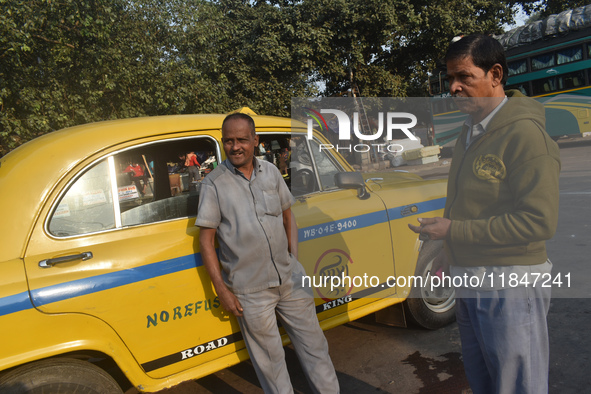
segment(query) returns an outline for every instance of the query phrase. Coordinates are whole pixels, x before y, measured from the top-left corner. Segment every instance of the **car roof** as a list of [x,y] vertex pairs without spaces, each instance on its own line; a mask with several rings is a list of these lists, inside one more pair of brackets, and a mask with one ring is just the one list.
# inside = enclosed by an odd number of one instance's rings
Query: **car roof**
[[[206,115],[174,115],[133,118],[98,122],[76,126],[49,133],[26,143],[0,158],[0,206],[4,223],[0,228],[0,241],[3,245],[0,249],[0,261],[21,257],[24,251],[25,243],[42,208],[53,187],[74,168],[89,157],[100,155],[100,152],[127,142],[161,135],[169,137],[179,134],[194,131],[214,131],[221,134],[221,125],[227,114],[210,114]],[[256,115],[246,107],[236,111],[252,115],[258,133],[269,131],[280,131],[289,132],[292,126],[291,118]]]

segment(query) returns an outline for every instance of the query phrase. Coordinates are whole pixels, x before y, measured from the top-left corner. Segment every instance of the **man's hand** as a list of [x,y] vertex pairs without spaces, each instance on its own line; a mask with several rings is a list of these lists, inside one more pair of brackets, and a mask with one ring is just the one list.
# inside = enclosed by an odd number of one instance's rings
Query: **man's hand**
[[203,262],[222,305],[226,310],[232,313],[236,316],[242,316],[243,309],[240,303],[236,297],[225,284],[222,277],[220,265],[215,249],[215,241],[216,229],[204,227],[200,227],[200,234],[199,238]]
[[235,316],[240,317],[242,316],[243,309],[239,301],[235,295],[224,285],[220,288],[215,288],[223,308],[235,315]]
[[427,236],[430,240],[442,240],[448,238],[451,224],[451,220],[446,218],[438,217],[432,218],[418,218],[420,225],[416,226],[409,224],[409,228],[416,233]]
[[283,223],[285,230],[288,242],[288,250],[297,260],[298,256],[298,231],[294,214],[289,207],[283,213]]

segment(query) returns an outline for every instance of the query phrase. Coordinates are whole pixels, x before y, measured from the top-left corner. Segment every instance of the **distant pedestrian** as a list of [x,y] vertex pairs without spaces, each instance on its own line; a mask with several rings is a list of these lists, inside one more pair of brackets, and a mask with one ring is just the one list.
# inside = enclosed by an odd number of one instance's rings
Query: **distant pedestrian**
[[131,179],[135,186],[138,192],[142,196],[144,196],[146,187],[146,182],[145,173],[143,168],[137,161],[129,162],[129,165],[124,169],[123,173],[128,173],[131,175]]
[[197,181],[201,179],[200,172],[199,174],[200,163],[198,162],[196,154],[193,152],[189,152],[186,156],[185,163],[183,164],[187,167],[189,175],[189,182],[193,182]]

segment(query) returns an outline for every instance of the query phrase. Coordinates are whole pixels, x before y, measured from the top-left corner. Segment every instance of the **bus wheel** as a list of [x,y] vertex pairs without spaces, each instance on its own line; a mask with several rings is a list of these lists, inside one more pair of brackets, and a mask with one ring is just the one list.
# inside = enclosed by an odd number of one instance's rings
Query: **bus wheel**
[[32,393],[75,393],[86,394],[123,393],[120,387],[110,375],[100,368],[88,362],[75,359],[58,358],[43,360],[22,366],[4,375],[0,380],[0,392],[17,394]]
[[455,321],[455,291],[453,286],[443,286],[437,277],[433,283],[431,269],[435,258],[443,249],[443,241],[425,241],[419,255],[415,272],[415,276],[422,276],[422,284],[415,280],[409,296],[405,302],[405,312],[410,321],[421,327],[428,329],[435,329],[443,327]]

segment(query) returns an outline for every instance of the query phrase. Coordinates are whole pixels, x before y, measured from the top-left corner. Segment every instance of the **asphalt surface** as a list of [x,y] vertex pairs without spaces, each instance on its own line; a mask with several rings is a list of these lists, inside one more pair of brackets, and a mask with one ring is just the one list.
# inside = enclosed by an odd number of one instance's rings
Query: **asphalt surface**
[[[547,243],[548,253],[554,264],[554,273],[570,274],[571,286],[552,287],[553,297],[548,318],[550,337],[550,393],[563,394],[588,392],[591,385],[591,336],[591,307],[588,299],[591,295],[591,266],[589,257],[591,253],[591,138],[560,139],[562,166],[560,185],[561,194],[559,226],[555,237]],[[325,332],[343,393],[418,393],[422,394],[457,393],[470,393],[461,362],[460,341],[456,324],[434,331],[411,328],[396,328],[377,323],[374,314]],[[246,361],[201,379],[187,382],[160,392],[168,394],[211,393],[262,393],[250,362]],[[442,158],[439,162],[420,166],[402,166],[395,169],[416,173],[426,178],[446,178],[451,158]],[[294,389],[298,394],[310,392],[293,350],[287,346],[286,355]],[[129,389],[126,394],[136,393],[135,389]]]

